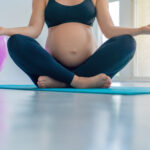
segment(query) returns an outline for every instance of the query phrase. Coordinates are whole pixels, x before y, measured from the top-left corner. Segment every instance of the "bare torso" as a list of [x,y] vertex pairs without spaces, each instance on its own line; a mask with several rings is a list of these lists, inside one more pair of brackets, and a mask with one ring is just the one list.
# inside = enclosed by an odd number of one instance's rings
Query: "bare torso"
[[[93,28],[91,26],[84,24],[76,22],[67,22],[69,23],[65,23],[52,27],[51,26],[48,30],[48,35],[46,43],[45,48],[52,56],[58,60],[64,65],[70,67],[74,67],[79,65],[82,63],[89,57],[93,54],[98,47],[97,40],[96,42],[95,36],[93,32]],[[54,0],[62,4],[67,5],[75,5],[80,3],[84,0],[78,0],[78,2],[69,2],[62,0]],[[92,0],[95,7],[96,1],[96,0]],[[46,0],[47,2],[48,4],[48,0]]]

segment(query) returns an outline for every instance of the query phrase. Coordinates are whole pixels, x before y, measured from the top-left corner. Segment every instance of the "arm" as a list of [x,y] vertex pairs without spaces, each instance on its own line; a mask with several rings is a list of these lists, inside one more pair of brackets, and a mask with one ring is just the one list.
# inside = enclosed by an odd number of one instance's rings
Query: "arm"
[[124,34],[129,34],[135,36],[141,34],[150,34],[150,25],[145,26],[137,28],[126,28],[122,27],[114,26],[114,24],[110,15],[109,10],[108,4],[108,0],[97,0],[96,2],[97,18],[98,23],[100,28],[104,34],[107,38],[110,38],[114,36],[118,36]]
[[30,20],[29,25],[24,27],[8,28],[6,28],[0,27],[0,36],[1,34],[10,36],[14,34],[21,34],[29,36],[33,38],[37,38],[40,34],[44,25],[44,12],[46,5],[44,0],[33,0],[32,3],[32,14]]

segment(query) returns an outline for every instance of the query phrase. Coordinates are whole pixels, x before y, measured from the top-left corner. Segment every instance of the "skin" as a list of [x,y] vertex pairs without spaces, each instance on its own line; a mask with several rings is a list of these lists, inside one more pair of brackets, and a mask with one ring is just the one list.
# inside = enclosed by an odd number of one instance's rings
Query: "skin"
[[[81,23],[73,22],[66,23],[55,26],[48,29],[48,35],[46,43],[45,48],[51,55],[59,60],[63,64],[67,66],[72,67],[76,66],[80,64],[93,54],[98,47],[96,40],[93,33],[92,27]],[[109,13],[108,4],[108,0],[91,0],[96,8],[97,12],[97,16],[96,16],[100,29],[107,38],[111,38],[111,37],[125,34],[129,34],[133,36],[144,34],[150,34],[150,25],[144,26],[137,28],[127,28],[115,26]],[[40,34],[43,28],[45,20],[44,19],[44,15],[45,7],[47,6],[48,0],[33,0],[32,9],[32,14],[30,20],[29,25],[25,27],[9,28],[0,27],[0,35],[6,35],[10,36],[14,34],[21,34],[29,36],[33,38],[37,38]],[[106,88],[110,87],[111,81],[107,75],[103,74],[101,74],[91,77],[80,77],[75,75],[71,83],[72,86],[76,88],[83,88],[102,87]],[[40,76],[38,80],[38,84],[40,88],[51,87],[65,87],[66,84],[55,80],[49,77],[45,76]],[[69,1],[71,0],[55,0],[59,3],[66,5],[75,5],[80,3],[84,0]]]
[[[88,25],[76,22],[67,22],[69,23],[64,23],[57,26],[52,27],[48,29],[48,37],[46,42],[46,46],[45,48],[50,52],[53,57],[57,58],[60,62],[66,66],[70,67],[74,67],[79,65],[83,62],[94,53],[95,50],[97,49],[98,45],[93,32],[92,29],[92,27]],[[69,5],[69,6],[78,4],[85,0],[72,1],[56,0],[58,2],[64,5]],[[92,1],[95,7],[96,4],[96,0],[92,0]],[[48,0],[46,0],[46,3],[48,3]]]

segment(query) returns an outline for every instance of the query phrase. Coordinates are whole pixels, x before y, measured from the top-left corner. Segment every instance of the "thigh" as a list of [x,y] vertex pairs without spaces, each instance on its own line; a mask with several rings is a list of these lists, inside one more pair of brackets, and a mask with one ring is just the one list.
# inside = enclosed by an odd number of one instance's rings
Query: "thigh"
[[14,61],[24,72],[28,74],[34,83],[36,83],[38,76],[39,76],[43,75],[48,76],[62,82],[69,83],[72,81],[74,74],[62,65],[55,60],[54,57],[49,54],[36,40],[30,37],[23,35],[17,34],[12,36],[11,36],[8,41],[8,50],[11,57]]
[[[40,61],[39,56],[42,56],[43,54],[48,55],[48,54],[42,47],[36,40],[28,36],[23,35],[19,34],[15,34],[11,36],[10,37],[7,42],[8,51],[10,56],[12,59],[16,64],[19,67],[25,72],[29,74],[33,74],[33,73],[37,72],[37,70],[35,66],[34,68],[34,64],[42,63],[44,61]],[[45,54],[46,52],[47,54]]]
[[108,75],[124,67],[127,63],[133,56],[135,49],[135,40],[129,35],[120,35],[122,36],[118,36],[111,38],[104,43],[97,49],[93,55],[89,57],[86,61],[77,67],[70,70],[72,71],[76,74],[80,76],[84,76],[88,77],[96,75],[100,73],[104,73]]

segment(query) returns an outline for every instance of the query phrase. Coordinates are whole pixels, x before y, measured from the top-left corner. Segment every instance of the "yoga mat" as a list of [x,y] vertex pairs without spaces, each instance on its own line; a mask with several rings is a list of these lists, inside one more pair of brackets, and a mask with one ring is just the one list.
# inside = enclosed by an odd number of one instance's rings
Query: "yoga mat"
[[131,95],[146,94],[150,94],[150,87],[120,87],[110,86],[112,87],[105,89],[107,88],[96,88],[84,89],[68,88],[38,88],[34,85],[0,85],[0,89],[5,89],[20,90],[24,90],[41,91],[47,91],[62,92],[66,92],[81,93],[85,93],[102,94],[109,94],[126,95]]

